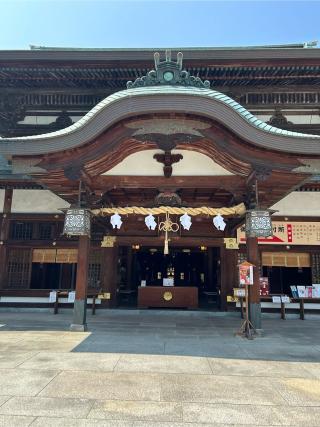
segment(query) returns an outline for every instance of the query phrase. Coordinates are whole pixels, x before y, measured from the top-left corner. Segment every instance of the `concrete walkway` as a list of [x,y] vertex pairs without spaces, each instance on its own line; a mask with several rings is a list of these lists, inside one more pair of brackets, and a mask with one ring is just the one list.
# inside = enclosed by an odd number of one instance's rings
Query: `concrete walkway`
[[263,324],[265,333],[251,342],[233,335],[240,325],[240,319],[234,315],[222,316],[218,313],[155,311],[109,311],[88,317],[89,332],[77,333],[67,331],[71,320],[71,311],[55,316],[50,313],[14,313],[1,310],[0,315],[0,411],[0,426],[89,427],[93,426],[132,427],[156,427],[263,426],[320,426],[320,316],[303,321],[293,318],[283,321],[277,318],[265,318]]

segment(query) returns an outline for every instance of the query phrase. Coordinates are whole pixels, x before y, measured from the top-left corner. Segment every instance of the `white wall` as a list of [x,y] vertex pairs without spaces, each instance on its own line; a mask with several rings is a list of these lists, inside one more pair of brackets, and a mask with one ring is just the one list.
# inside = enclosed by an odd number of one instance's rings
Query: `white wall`
[[[183,159],[172,165],[173,169],[172,176],[218,176],[233,175],[233,174],[219,165],[206,155],[192,151],[184,150],[172,150],[172,154],[183,154]],[[160,150],[146,150],[132,154],[127,157],[117,165],[104,173],[102,175],[121,176],[119,175],[136,176],[163,176],[163,164],[156,161],[153,157],[154,154],[164,152]]]
[[[12,213],[60,213],[62,212],[58,209],[70,207],[68,203],[48,190],[14,190],[13,195]],[[301,216],[320,217],[320,192],[293,192],[271,207],[271,208],[279,211],[274,214],[276,216]],[[0,190],[0,212],[3,212],[4,190]]]
[[[48,190],[13,190],[12,213],[63,213],[58,209],[70,207],[68,203],[50,191]],[[0,190],[0,212],[4,211],[3,210],[4,190]]]
[[273,215],[278,216],[303,216],[320,217],[320,192],[292,192],[276,204],[272,206],[272,209],[279,210]]

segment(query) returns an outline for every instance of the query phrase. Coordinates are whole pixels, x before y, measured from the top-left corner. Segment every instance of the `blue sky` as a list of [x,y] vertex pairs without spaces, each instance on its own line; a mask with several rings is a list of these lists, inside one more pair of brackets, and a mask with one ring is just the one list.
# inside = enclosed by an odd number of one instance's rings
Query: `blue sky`
[[240,1],[167,1],[151,0],[147,1],[93,0],[0,0],[1,31],[0,40],[0,49],[28,49],[30,44],[42,46],[120,48],[141,47],[236,46],[296,43],[319,39],[320,1]]

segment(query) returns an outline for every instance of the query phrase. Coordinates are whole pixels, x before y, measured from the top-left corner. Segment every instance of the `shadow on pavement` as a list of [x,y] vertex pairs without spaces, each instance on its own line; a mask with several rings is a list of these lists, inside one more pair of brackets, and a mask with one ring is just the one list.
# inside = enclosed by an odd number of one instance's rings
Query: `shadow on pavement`
[[[88,333],[80,333],[74,332],[76,343],[71,352],[116,353],[170,355],[213,357],[233,359],[244,359],[286,361],[320,362],[320,317],[314,316],[303,321],[296,318],[290,318],[284,321],[276,317],[267,317],[263,319],[263,333],[252,341],[236,336],[235,332],[240,328],[241,320],[237,313],[184,312],[169,311],[110,310],[102,312],[98,311],[96,316],[88,315]],[[64,334],[68,332],[72,317],[71,311],[67,311],[57,315],[46,312],[8,312],[0,311],[0,331],[37,331],[45,333],[51,331],[61,331],[61,336],[57,335],[57,340],[63,340]]]

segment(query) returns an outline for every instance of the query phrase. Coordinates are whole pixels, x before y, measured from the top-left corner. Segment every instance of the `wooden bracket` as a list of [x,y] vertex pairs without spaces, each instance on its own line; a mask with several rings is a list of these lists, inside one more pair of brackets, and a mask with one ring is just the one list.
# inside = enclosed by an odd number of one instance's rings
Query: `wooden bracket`
[[157,153],[152,157],[155,159],[159,162],[164,164],[163,170],[165,178],[166,177],[167,178],[171,177],[172,173],[172,165],[173,163],[177,163],[184,158],[181,154],[172,154],[171,151],[165,151],[164,154]]

